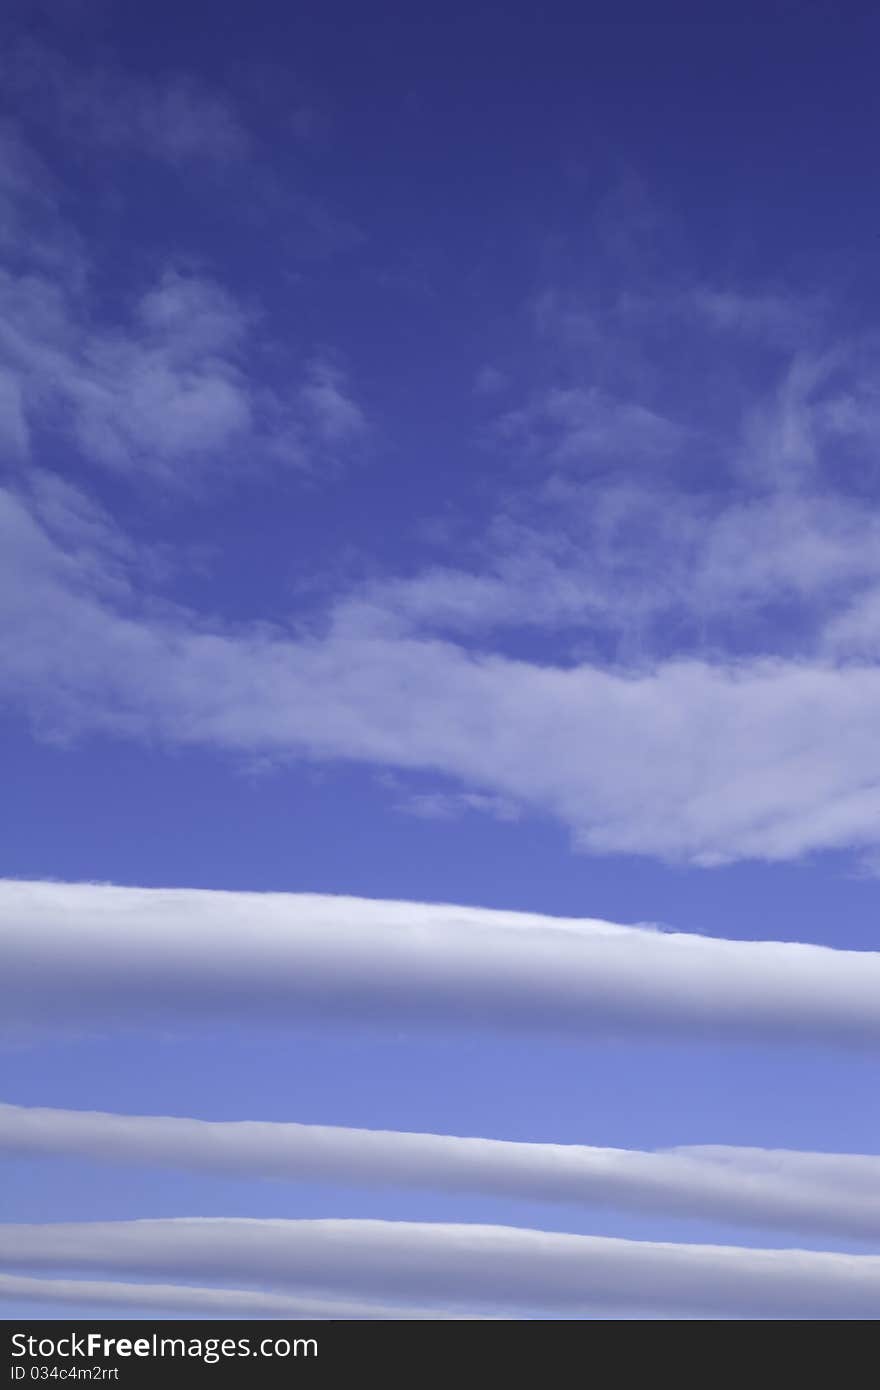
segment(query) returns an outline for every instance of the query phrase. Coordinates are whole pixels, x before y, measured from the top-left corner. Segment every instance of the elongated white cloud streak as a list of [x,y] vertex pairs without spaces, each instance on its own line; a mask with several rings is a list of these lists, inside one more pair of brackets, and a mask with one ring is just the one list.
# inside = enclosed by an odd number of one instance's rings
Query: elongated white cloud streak
[[513,1308],[573,1313],[603,1305],[752,1317],[873,1318],[880,1315],[880,1258],[793,1250],[755,1250],[733,1247],[663,1244],[490,1226],[346,1220],[185,1219],[129,1222],[0,1226],[0,1267],[66,1271],[83,1269],[198,1281],[225,1280],[272,1289],[304,1289],[310,1293],[470,1306],[475,1310]]
[[187,1118],[135,1116],[0,1104],[0,1152],[55,1154],[176,1167],[243,1176],[418,1187],[547,1201],[581,1201],[681,1215],[870,1238],[880,1237],[880,1157],[710,1146],[652,1152],[286,1123],[254,1122],[209,1122]]
[[332,1299],[322,1299],[254,1291],[164,1284],[70,1279],[50,1279],[0,1274],[0,1298],[16,1301],[147,1309],[222,1318],[337,1319],[345,1320],[366,1319],[398,1320],[427,1318],[460,1320],[465,1314],[446,1314],[441,1310]]
[[287,1022],[306,1017],[401,1019],[577,1032],[642,1028],[725,1036],[843,1040],[875,1044],[880,1040],[880,953],[842,951],[811,945],[714,939],[601,922],[457,907],[320,896],[149,889],[0,881],[0,1015],[11,1029],[134,1024],[224,1018]]

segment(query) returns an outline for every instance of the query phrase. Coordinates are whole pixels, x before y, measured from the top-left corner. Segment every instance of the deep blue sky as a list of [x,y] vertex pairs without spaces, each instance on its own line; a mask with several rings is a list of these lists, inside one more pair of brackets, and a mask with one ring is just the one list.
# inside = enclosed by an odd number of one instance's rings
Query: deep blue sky
[[[322,892],[463,903],[877,950],[878,827],[873,675],[880,646],[878,396],[877,14],[816,4],[701,6],[520,5],[156,4],[25,5],[0,26],[3,164],[0,186],[0,461],[4,467],[0,875],[141,885]],[[875,1066],[860,1052],[636,1041],[566,1044],[523,1038],[293,1026],[283,1033],[187,1030],[176,1036],[32,1041],[5,1053],[2,1100],[28,1104],[226,1118],[266,1118],[641,1147],[704,1142],[877,1152]],[[490,1221],[656,1238],[785,1244],[778,1234],[520,1203],[262,1184],[62,1162],[3,1160],[0,1219],[27,1221],[158,1215],[367,1215]],[[596,686],[545,687],[542,674],[583,672]],[[207,638],[226,645],[216,668],[196,650]],[[679,686],[677,661],[700,669]]]

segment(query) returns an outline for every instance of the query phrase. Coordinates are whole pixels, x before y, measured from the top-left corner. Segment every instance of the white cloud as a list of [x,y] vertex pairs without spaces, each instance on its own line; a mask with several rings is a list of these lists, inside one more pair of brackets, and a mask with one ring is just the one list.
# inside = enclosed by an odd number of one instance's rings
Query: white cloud
[[10,270],[17,273],[36,267],[45,272],[62,274],[71,286],[81,286],[85,275],[86,261],[82,239],[59,215],[60,192],[53,174],[12,124],[0,120],[0,254]]
[[320,896],[147,889],[0,880],[0,928],[4,965],[0,988],[1,1013],[9,1032],[153,1025],[170,1021],[192,1028],[200,1018],[246,1018],[278,1023],[312,1016],[450,1022],[574,1033],[640,1030],[787,1041],[845,1041],[874,1047],[880,1039],[880,954],[789,943],[724,940],[607,923],[457,907]]
[[[178,164],[194,160],[210,160],[222,164],[244,158],[250,149],[250,139],[229,102],[204,88],[190,76],[174,75],[132,87],[128,76],[115,92],[95,94],[95,107],[98,118],[90,127],[93,133],[117,144],[139,145],[146,152]],[[107,119],[106,104],[118,98],[114,114],[122,117],[115,126]]]
[[671,660],[628,672],[585,663],[565,668],[468,651],[450,642],[356,629],[297,639],[264,626],[229,633],[180,610],[164,616],[98,588],[92,564],[46,534],[18,498],[1,494],[0,629],[5,644],[0,693],[20,702],[46,727],[69,733],[92,728],[283,758],[304,754],[442,774],[467,791],[555,815],[587,851],[642,853],[707,865],[748,858],[785,861],[816,849],[875,849],[880,842],[880,743],[876,737],[880,672],[872,667],[765,658],[739,661]]
[[682,443],[684,433],[680,426],[637,402],[615,399],[598,387],[553,388],[524,408],[508,412],[500,417],[495,427],[500,440],[524,444],[530,452],[536,452],[554,464],[589,464],[596,461],[638,455],[663,455]]
[[285,396],[260,382],[247,363],[254,344],[254,316],[212,279],[169,269],[136,302],[131,320],[114,324],[94,324],[82,297],[42,274],[22,276],[0,273],[0,369],[0,444],[4,435],[23,457],[36,428],[64,431],[86,462],[137,476],[186,486],[209,471],[213,474],[240,470],[271,458],[301,467],[317,468],[330,445],[335,451],[354,436],[364,416],[345,392],[342,375],[324,376],[306,367],[304,387]]
[[347,394],[342,373],[325,361],[317,360],[310,366],[307,383],[301,388],[300,395],[313,421],[319,435],[326,444],[334,446],[360,436],[366,430],[366,421],[362,411]]
[[[614,393],[601,384],[554,387],[495,421],[494,431],[506,464],[520,467],[496,502],[494,518],[468,558],[427,565],[405,578],[387,577],[339,600],[336,623],[369,620],[374,631],[406,630],[481,638],[511,630],[545,631],[566,658],[585,652],[638,668],[671,656],[768,655],[810,659],[833,648],[824,635],[847,609],[880,583],[880,513],[867,484],[876,474],[877,407],[875,345],[778,352],[757,384],[742,380],[742,347],[735,356],[741,372],[722,384],[700,378],[701,362],[717,363],[719,343],[697,339],[691,403],[661,361],[650,389],[637,372]],[[761,318],[768,305],[718,293],[710,302],[726,305],[721,324]],[[636,357],[628,309],[620,355],[629,366]],[[656,398],[669,399],[670,418],[660,414]]]
[[158,1311],[187,1317],[197,1314],[202,1318],[352,1320],[373,1319],[389,1320],[463,1318],[463,1314],[446,1314],[441,1310],[363,1301],[295,1296],[250,1290],[212,1288],[140,1282],[132,1283],[76,1279],[40,1278],[0,1273],[0,1299],[43,1304],[56,1302],[67,1305]]
[[21,385],[12,375],[0,371],[0,462],[6,462],[10,457],[14,461],[20,461],[28,455],[30,441],[30,433],[25,417]]
[[[786,645],[793,655],[812,655],[838,607],[863,586],[880,578],[880,516],[857,500],[806,494],[693,497],[653,483],[628,483],[615,479],[591,483],[555,478],[528,519],[517,511],[497,521],[490,541],[471,569],[444,564],[424,568],[411,578],[375,581],[337,604],[336,623],[369,622],[379,631],[408,630],[482,636],[512,628],[544,630],[569,643],[588,636],[608,642],[619,655],[627,632],[641,634],[640,660],[653,661],[660,646],[690,651],[712,645],[723,650],[732,633],[756,655]],[[790,635],[780,631],[778,611],[782,604],[795,612]]]
[[875,664],[880,656],[880,583],[861,593],[841,612],[826,625],[822,638],[824,652],[832,659],[848,658]]
[[139,305],[139,316],[146,331],[145,339],[129,334],[101,334],[83,344],[82,358],[60,385],[72,407],[74,431],[85,458],[114,468],[161,471],[169,475],[189,469],[193,460],[213,461],[234,446],[249,444],[255,428],[253,389],[230,348],[243,329],[233,302],[211,283],[168,276]]
[[[167,262],[154,279],[115,304],[105,295],[70,217],[63,187],[16,130],[0,125],[0,460],[25,465],[61,441],[80,461],[161,484],[187,487],[204,479],[280,463],[317,473],[335,463],[366,429],[366,416],[352,397],[341,369],[300,349],[288,363],[272,338],[262,310],[237,298],[211,275]],[[211,144],[211,107],[192,102],[186,85],[165,88],[152,104],[137,86],[127,101],[123,79],[109,83],[128,122],[145,122],[151,139],[180,144],[183,152]],[[71,98],[78,109],[91,89],[71,73]],[[111,140],[114,126],[109,119],[100,126]]]
[[728,1317],[870,1319],[880,1314],[880,1257],[784,1250],[651,1243],[494,1226],[427,1224],[357,1220],[185,1219],[0,1226],[0,1265],[38,1270],[85,1270],[200,1281],[229,1280],[266,1289],[301,1290],[312,1297],[329,1295],[438,1305],[447,1312],[456,1306],[472,1311],[520,1310],[571,1313],[604,1307]]
[[15,373],[34,414],[68,426],[85,459],[114,468],[152,472],[170,476],[245,439],[253,424],[253,388],[236,361],[235,348],[244,331],[244,317],[229,296],[210,281],[167,273],[138,305],[138,325],[106,330],[88,326],[75,303],[60,286],[40,277],[2,279],[0,297],[5,317],[0,346],[8,370]]
[[[232,631],[193,612],[161,608],[123,575],[126,543],[64,535],[46,497],[0,496],[3,637],[7,654],[0,689],[55,734],[95,728],[270,757],[339,758],[442,776],[440,789],[421,787],[410,809],[434,814],[465,807],[496,814],[517,808],[553,815],[588,852],[635,852],[706,865],[744,858],[790,859],[815,850],[853,848],[869,856],[880,844],[880,757],[874,728],[878,674],[864,664],[876,651],[872,595],[880,589],[880,517],[855,486],[832,486],[836,465],[870,463],[876,410],[869,343],[855,350],[785,351],[758,391],[721,393],[723,409],[709,420],[700,405],[713,394],[697,374],[690,415],[659,368],[660,386],[640,371],[584,369],[529,396],[510,437],[529,436],[545,472],[503,498],[473,561],[439,564],[340,596],[328,614],[292,613],[306,639],[261,624]],[[53,274],[43,262],[0,277],[0,434],[12,453],[38,455],[46,437],[62,438],[88,463],[165,487],[191,487],[278,462],[318,473],[358,444],[366,424],[340,373],[327,359],[304,356],[285,393],[265,384],[258,319],[211,278],[170,268],[120,315],[97,315],[74,254]],[[762,333],[786,317],[780,302],[707,291],[691,318]],[[609,357],[632,366],[632,340],[646,313],[623,305],[611,317]],[[15,198],[32,177],[51,215],[53,190],[21,159],[9,179]],[[510,658],[524,629],[550,638],[541,661]],[[691,487],[695,457],[714,485]]]
[[481,812],[502,821],[516,821],[519,817],[519,810],[515,803],[503,798],[476,793],[439,793],[415,793],[403,796],[397,803],[397,809],[421,819],[430,820],[449,820],[454,819],[469,811]]
[[191,75],[169,72],[146,76],[109,64],[76,65],[40,43],[29,40],[11,44],[0,67],[6,91],[14,91],[20,111],[37,124],[45,124],[92,150],[142,154],[177,166],[200,160],[222,165],[245,158],[252,142],[231,104]]
[[777,287],[753,291],[701,283],[686,275],[633,288],[630,273],[600,279],[592,293],[553,285],[538,298],[542,351],[532,377],[521,389],[523,403],[497,416],[487,432],[513,475],[474,563],[434,566],[368,596],[430,629],[469,633],[524,626],[569,631],[623,661],[652,660],[671,652],[813,654],[828,620],[865,587],[879,580],[877,489],[877,337],[834,332],[831,304]]
[[215,1122],[164,1116],[138,1116],[0,1104],[0,1152],[84,1157],[99,1161],[154,1165],[239,1176],[419,1188],[548,1202],[581,1202],[618,1208],[875,1240],[880,1234],[880,1157],[719,1146],[695,1146],[650,1152],[605,1148],[258,1121]]
[[[702,316],[715,328],[722,331],[731,331],[797,348],[808,338],[822,307],[820,303],[772,290],[756,293],[747,293],[703,284],[695,286],[679,298],[681,313]],[[668,314],[671,306],[668,297],[652,306],[655,313]]]
[[479,396],[492,396],[504,391],[509,385],[506,375],[497,368],[490,364],[486,364],[476,373],[473,389],[475,394]]

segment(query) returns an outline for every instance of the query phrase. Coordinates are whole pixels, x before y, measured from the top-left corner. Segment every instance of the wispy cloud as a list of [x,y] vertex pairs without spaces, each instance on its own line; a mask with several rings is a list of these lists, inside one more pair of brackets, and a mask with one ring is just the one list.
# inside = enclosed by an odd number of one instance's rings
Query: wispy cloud
[[0,255],[11,274],[37,268],[45,273],[60,274],[71,287],[81,286],[87,261],[83,239],[60,214],[61,190],[54,174],[11,122],[0,120]]
[[495,517],[469,563],[434,564],[405,579],[392,578],[356,598],[422,631],[485,635],[504,628],[538,628],[568,639],[569,650],[586,639],[626,664],[637,633],[639,661],[677,654],[791,655],[812,659],[827,623],[878,580],[878,517],[866,488],[875,471],[877,347],[874,342],[775,351],[757,381],[743,375],[720,385],[711,377],[739,318],[761,322],[761,304],[720,291],[708,299],[726,306],[716,332],[700,331],[685,357],[695,374],[691,401],[682,391],[678,358],[654,368],[661,381],[641,382],[632,341],[643,321],[628,305],[617,331],[621,356],[635,379],[618,383],[616,394],[590,380],[602,374],[591,362],[565,371],[579,384],[549,387],[530,402],[496,417],[490,429],[500,453],[521,470],[497,500]]
[[682,442],[685,432],[671,421],[635,401],[615,400],[597,387],[574,387],[550,389],[538,400],[521,409],[503,414],[494,425],[500,441],[518,443],[540,456],[544,463],[565,464],[574,461],[602,462],[639,455],[653,457],[666,454]]
[[474,811],[489,815],[501,821],[516,821],[519,817],[519,810],[515,803],[504,798],[464,792],[454,793],[433,792],[404,795],[396,804],[398,810],[424,820],[449,820],[454,819],[470,811]]
[[619,1208],[868,1239],[880,1236],[880,1157],[723,1146],[692,1146],[653,1152],[287,1123],[250,1121],[218,1122],[163,1116],[139,1116],[0,1104],[0,1152],[86,1157],[97,1161],[153,1165],[240,1176],[418,1188],[555,1202],[582,1202]]
[[[591,481],[554,477],[535,498],[508,499],[507,513],[495,523],[490,541],[470,566],[433,564],[410,578],[375,582],[338,606],[337,621],[369,612],[376,626],[483,641],[508,628],[544,631],[568,653],[590,643],[595,651],[610,650],[616,664],[638,666],[669,656],[710,652],[717,660],[730,647],[759,658],[771,651],[808,660],[851,599],[879,581],[880,519],[857,498],[778,492],[691,495],[661,483],[625,481],[616,477]],[[779,634],[779,611],[788,614],[789,631]],[[627,652],[627,639],[636,632],[641,641]]]
[[0,66],[6,91],[15,94],[20,111],[38,125],[45,125],[91,151],[104,150],[110,153],[140,153],[178,166],[197,160],[223,164],[244,158],[250,150],[250,139],[232,104],[191,75],[171,71],[146,75],[124,70],[108,61],[84,65],[72,63],[59,52],[31,40],[20,40],[9,46]]
[[4,881],[0,883],[0,933],[4,962],[0,999],[7,1030],[149,1025],[170,1020],[191,1028],[201,1020],[222,1017],[284,1023],[301,1017],[397,1019],[579,1033],[636,1029],[726,1037],[849,1042],[875,1046],[880,1039],[880,954],[789,943],[722,940],[615,924],[468,908],[309,895],[257,894]]
[[15,459],[27,459],[35,434],[63,430],[83,462],[160,484],[187,487],[205,476],[235,475],[246,456],[248,467],[272,461],[315,471],[329,452],[350,441],[364,425],[362,412],[347,393],[343,375],[301,363],[302,387],[285,395],[264,383],[248,366],[259,342],[257,316],[210,277],[168,269],[138,299],[128,320],[94,323],[88,305],[61,282],[39,274],[23,276],[0,273],[0,442]]
[[[232,625],[181,605],[172,609],[132,577],[120,583],[127,540],[92,547],[61,533],[30,485],[0,493],[0,633],[6,654],[0,689],[54,735],[96,729],[271,758],[345,759],[439,778],[403,803],[424,816],[466,809],[511,816],[535,811],[556,818],[587,853],[638,853],[707,866],[751,858],[778,861],[841,848],[871,857],[880,845],[880,753],[876,733],[880,519],[863,494],[878,419],[875,344],[836,342],[826,323],[798,341],[805,304],[776,290],[753,294],[687,282],[667,292],[620,292],[599,305],[556,293],[544,302],[543,340],[561,345],[554,380],[520,389],[521,406],[492,410],[518,481],[496,499],[493,518],[471,550],[403,576],[396,571],[290,615],[288,626]],[[283,466],[322,475],[359,448],[369,423],[331,354],[300,351],[282,390],[266,365],[261,314],[208,274],[171,264],[113,312],[91,296],[79,249],[59,237],[55,271],[38,257],[0,277],[0,443],[16,477],[60,437],[78,465],[168,493]],[[730,334],[753,340],[762,371],[731,382],[718,364]],[[9,197],[34,184],[52,222],[53,189],[17,146]],[[562,309],[597,325],[601,352],[560,325]],[[664,307],[684,328],[673,361],[662,356]],[[518,658],[525,631],[532,656]]]
[[875,734],[880,674],[873,666],[780,658],[666,660],[634,671],[587,661],[565,667],[476,652],[449,641],[381,630],[360,615],[327,635],[296,638],[265,626],[228,631],[185,610],[157,613],[136,592],[128,602],[99,583],[100,562],[50,536],[19,495],[0,492],[3,664],[0,687],[7,698],[26,700],[31,716],[61,733],[98,729],[283,758],[303,754],[441,774],[464,790],[554,815],[569,828],[585,851],[646,853],[708,866],[744,858],[787,860],[820,848],[873,849],[880,841],[880,746]]
[[325,360],[317,359],[310,366],[307,383],[301,388],[300,394],[304,404],[311,416],[319,436],[329,445],[337,445],[362,435],[366,428],[366,420],[363,413],[346,392],[344,376],[339,370]]
[[[264,309],[254,300],[234,293],[210,270],[207,252],[170,251],[167,239],[154,248],[142,247],[123,296],[108,290],[78,229],[77,202],[65,183],[63,161],[48,165],[22,131],[30,105],[24,100],[22,123],[0,123],[0,462],[24,467],[63,440],[75,463],[97,466],[153,485],[189,487],[209,474],[214,479],[280,463],[317,474],[338,461],[366,429],[366,415],[353,397],[341,366],[304,344],[294,354],[278,345]],[[31,115],[56,121],[68,142],[79,135],[115,154],[153,155],[175,164],[208,159],[228,169],[247,148],[245,138],[223,103],[184,79],[145,80],[109,69],[83,73],[44,51],[25,46],[18,59],[6,58],[12,84],[41,96]],[[273,173],[249,165],[245,175],[255,203],[275,194]],[[311,205],[305,194],[292,190],[287,201],[301,200],[303,217]],[[285,228],[297,221],[278,208]]]
[[457,1305],[470,1311],[519,1310],[573,1312],[605,1307],[755,1318],[867,1319],[880,1314],[880,1257],[787,1250],[651,1243],[504,1227],[348,1220],[183,1219],[125,1222],[0,1226],[0,1262],[4,1267],[70,1271],[74,1269],[200,1281],[230,1280],[267,1289],[301,1290],[310,1297],[337,1296],[434,1303],[448,1311]]

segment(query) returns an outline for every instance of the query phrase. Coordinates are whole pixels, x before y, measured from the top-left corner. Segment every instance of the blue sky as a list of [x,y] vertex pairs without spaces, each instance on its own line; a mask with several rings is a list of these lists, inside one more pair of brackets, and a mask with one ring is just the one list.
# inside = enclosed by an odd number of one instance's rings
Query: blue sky
[[[690,1146],[876,1155],[876,1026],[848,964],[858,950],[874,979],[880,837],[879,213],[870,173],[877,114],[876,16],[857,6],[844,27],[824,4],[742,6],[710,21],[698,6],[549,6],[539,23],[528,7],[295,5],[157,4],[146,11],[95,3],[12,6],[0,28],[0,729],[3,907],[14,952],[27,924],[15,880],[410,901],[414,928],[453,953],[454,925],[421,917],[425,903],[642,925],[729,941],[831,946],[861,1031],[831,1037],[809,980],[797,1028],[761,1029],[756,1001],[785,981],[792,957],[730,956],[749,980],[736,1027],[632,1026],[636,1003],[584,1033],[527,1024],[518,1005],[414,1017],[398,1009],[378,937],[368,1020],[320,1006],[261,1017],[231,987],[213,1013],[169,971],[162,1017],[86,1005],[56,1025],[39,981],[38,936],[66,922],[89,957],[89,912],[78,896],[38,898],[24,1018],[3,1036],[3,1103],[14,1107],[305,1124],[648,1151]],[[77,1153],[50,1116],[48,1148],[27,1147],[20,1112],[0,1123],[0,1222],[33,1224],[192,1217],[460,1222],[582,1235],[651,1242],[871,1255],[877,1232],[836,1216],[822,1231],[752,1217],[600,1199],[574,1201],[396,1183],[371,1188],[351,1165],[346,1183],[102,1156],[100,1135]],[[108,1250],[45,1264],[1,1228],[0,1273],[203,1282],[197,1249],[123,1269]],[[156,897],[132,931],[132,973],[173,909]],[[0,1286],[0,1315],[54,1314],[57,1301],[10,1286]],[[336,1289],[329,1274],[307,1295],[401,1301],[396,1286]],[[779,1315],[821,1315],[780,1265]],[[651,1300],[648,1275],[634,1273],[613,1314],[642,1315]],[[636,964],[620,999],[651,991],[642,936],[625,937]],[[519,1316],[557,1311],[547,1287],[509,1293]],[[476,915],[501,979],[510,965],[490,917]],[[268,1253],[263,1275],[243,1262],[241,1287],[278,1289]],[[309,903],[290,898],[290,931],[309,930]],[[419,1227],[427,1280],[445,1257]],[[206,996],[228,968],[206,958]],[[464,996],[478,987],[450,953]],[[372,908],[345,908],[368,934]],[[491,1288],[463,1302],[491,1312]],[[877,1212],[878,1173],[863,1208]]]

